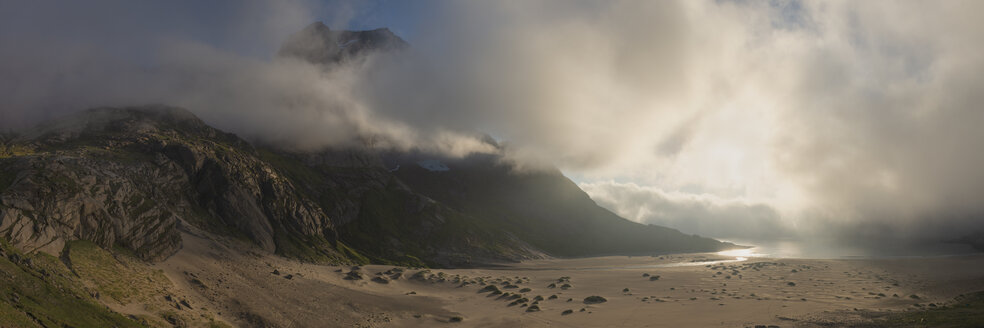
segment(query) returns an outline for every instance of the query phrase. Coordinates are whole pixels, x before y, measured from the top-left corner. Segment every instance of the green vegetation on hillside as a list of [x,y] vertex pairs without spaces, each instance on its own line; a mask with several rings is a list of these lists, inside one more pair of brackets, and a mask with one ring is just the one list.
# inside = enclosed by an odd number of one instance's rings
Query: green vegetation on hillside
[[101,297],[111,297],[114,301],[124,304],[135,301],[146,301],[148,291],[164,290],[172,284],[163,273],[164,272],[142,268],[136,257],[124,254],[129,250],[117,249],[117,257],[92,242],[84,241],[72,241],[66,246],[67,256],[76,274],[83,279],[93,282]]
[[370,262],[353,250],[349,249],[339,242],[337,247],[332,245],[330,241],[321,236],[300,236],[288,233],[282,229],[278,229],[276,236],[277,254],[286,257],[291,258],[310,263],[331,264],[367,264]]
[[104,306],[97,303],[84,286],[64,264],[54,257],[41,253],[25,255],[8,245],[5,240],[0,240],[3,255],[0,259],[0,320],[4,327],[142,327],[143,325],[120,314],[112,312]]
[[[0,237],[0,327],[172,327],[174,321],[192,326],[227,327],[224,323],[216,321],[209,315],[200,315],[184,311],[176,311],[165,297],[173,286],[171,282],[162,271],[153,269],[135,256],[131,251],[121,248],[107,250],[87,241],[72,241],[67,244],[61,259],[39,252],[26,255]],[[127,316],[113,311],[101,303],[125,305],[136,303],[151,314]]]
[[9,157],[29,155],[34,153],[34,150],[30,148],[23,145],[10,143],[0,142],[0,159]]

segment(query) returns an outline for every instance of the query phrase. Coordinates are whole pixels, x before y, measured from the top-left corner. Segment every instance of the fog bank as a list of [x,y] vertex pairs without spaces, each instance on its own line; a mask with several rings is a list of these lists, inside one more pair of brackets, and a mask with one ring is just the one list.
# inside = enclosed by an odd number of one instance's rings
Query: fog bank
[[485,132],[506,143],[511,160],[530,166],[554,164],[575,178],[599,203],[628,218],[711,236],[754,238],[801,235],[873,241],[946,239],[983,228],[984,160],[984,113],[981,109],[984,61],[978,31],[984,30],[984,3],[970,1],[916,2],[768,1],[542,1],[500,2],[422,1],[410,24],[414,30],[410,51],[398,56],[381,54],[327,70],[299,61],[273,57],[285,37],[318,19],[334,28],[347,26],[387,4],[334,1],[235,2],[146,4],[121,1],[98,1],[82,3],[0,3],[0,129],[22,129],[47,118],[93,106],[164,103],[188,108],[213,125],[249,138],[305,150],[348,144],[372,135],[396,148],[420,148],[457,154],[490,150],[475,137]]

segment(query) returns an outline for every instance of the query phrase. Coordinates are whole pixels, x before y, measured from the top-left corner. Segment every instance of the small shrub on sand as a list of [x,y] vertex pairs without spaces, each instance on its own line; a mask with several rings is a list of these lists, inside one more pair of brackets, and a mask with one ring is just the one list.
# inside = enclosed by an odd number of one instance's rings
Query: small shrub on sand
[[508,306],[513,306],[521,304],[528,303],[529,300],[525,298],[520,298],[508,304]]
[[607,302],[607,301],[608,300],[603,297],[599,296],[588,296],[590,297],[586,297],[583,301],[583,303],[588,304],[597,304]]
[[354,271],[354,270],[347,273],[345,278],[343,279],[348,280],[361,280],[365,277],[364,276],[360,271]]

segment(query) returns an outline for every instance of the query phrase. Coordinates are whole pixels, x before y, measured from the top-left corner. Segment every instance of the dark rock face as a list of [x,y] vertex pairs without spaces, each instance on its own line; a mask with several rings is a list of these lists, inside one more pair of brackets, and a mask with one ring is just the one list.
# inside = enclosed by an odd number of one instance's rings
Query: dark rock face
[[[361,164],[330,166],[314,165],[321,168],[315,178],[308,180],[315,198],[325,200],[323,207],[332,209],[329,213],[336,221],[340,239],[372,260],[412,266],[464,266],[497,261],[507,261],[540,257],[541,253],[504,231],[483,227],[482,222],[469,213],[460,212],[415,191],[385,168],[378,154],[365,150],[361,157],[376,157],[374,161],[356,161],[355,163],[373,162],[381,164],[365,165]],[[310,157],[334,157],[323,152],[315,155],[300,154],[304,162],[311,163]],[[343,153],[346,157],[356,150],[342,151],[327,151],[332,154]]]
[[145,259],[160,260],[172,254],[181,246],[177,227],[181,222],[198,225],[211,230],[243,235],[268,251],[278,251],[278,235],[318,236],[332,243],[337,239],[334,227],[323,210],[309,200],[299,197],[290,181],[280,176],[267,164],[256,158],[254,149],[240,139],[207,126],[190,113],[179,109],[159,107],[136,109],[105,108],[92,110],[40,128],[37,133],[16,141],[33,154],[0,159],[4,174],[10,176],[8,185],[0,187],[0,235],[26,250],[42,250],[57,255],[66,240],[81,239],[93,241],[105,247],[120,246],[131,249]]
[[[387,157],[389,167],[402,167],[393,173],[411,189],[461,213],[468,213],[487,226],[504,231],[519,240],[528,242],[530,247],[553,256],[571,257],[632,254],[649,255],[665,252],[686,252],[718,250],[731,246],[712,239],[685,234],[670,228],[641,224],[627,220],[599,206],[573,182],[556,170],[517,172],[497,154],[475,154],[461,158],[449,158],[431,154],[392,154]],[[449,170],[433,171],[416,164],[423,160],[439,161]]]
[[386,28],[364,31],[335,31],[331,30],[321,22],[317,22],[290,36],[278,52],[278,56],[299,58],[312,63],[321,64],[331,64],[362,57],[371,52],[380,51],[384,52],[400,50],[409,47],[407,43]]
[[191,188],[189,198],[218,218],[226,225],[241,231],[267,251],[276,251],[276,232],[282,230],[307,235],[323,236],[333,243],[336,238],[331,222],[323,210],[312,202],[297,196],[290,181],[278,175],[270,166],[256,158],[253,153],[233,151],[216,156],[209,156],[211,149],[204,149],[178,144],[165,147],[166,153],[183,168]]
[[158,170],[148,165],[133,166],[123,171],[120,164],[67,156],[53,156],[52,158],[24,159],[5,165],[4,169],[18,172],[17,180],[0,197],[0,233],[14,244],[27,251],[39,249],[58,255],[67,240],[86,239],[108,247],[119,245],[135,250],[151,259],[165,257],[178,249],[180,241],[176,229],[177,219],[173,209],[153,200],[156,190],[145,182],[152,179],[166,180],[175,178],[170,172]]

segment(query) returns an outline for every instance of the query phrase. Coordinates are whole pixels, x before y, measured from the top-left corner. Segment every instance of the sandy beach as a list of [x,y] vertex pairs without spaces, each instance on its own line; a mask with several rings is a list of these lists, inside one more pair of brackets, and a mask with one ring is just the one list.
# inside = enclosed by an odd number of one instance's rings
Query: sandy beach
[[[456,269],[423,269],[376,265],[357,267],[304,264],[251,250],[229,248],[205,238],[186,234],[183,251],[156,266],[175,284],[163,293],[191,304],[181,311],[197,311],[235,326],[315,327],[324,326],[389,327],[430,327],[439,325],[473,327],[752,327],[759,325],[786,327],[812,327],[827,323],[863,322],[870,313],[885,313],[939,307],[961,293],[984,290],[984,255],[885,259],[777,259],[706,254],[539,260],[484,268]],[[585,298],[599,295],[605,302],[593,303]]]

